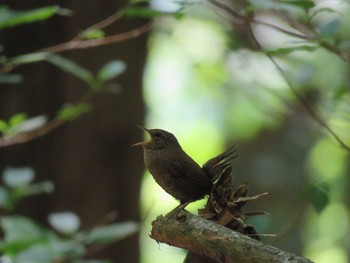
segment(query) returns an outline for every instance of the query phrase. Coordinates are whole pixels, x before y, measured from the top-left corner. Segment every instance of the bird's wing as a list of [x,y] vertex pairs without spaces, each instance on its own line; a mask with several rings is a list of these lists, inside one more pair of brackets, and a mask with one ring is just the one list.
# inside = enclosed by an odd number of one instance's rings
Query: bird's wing
[[186,160],[182,161],[184,162],[178,161],[173,162],[171,166],[170,164],[170,169],[169,173],[173,175],[174,180],[178,183],[183,185],[184,187],[187,186],[190,188],[197,189],[202,191],[206,190],[210,190],[212,184],[209,178],[202,170],[199,165],[197,165],[191,158],[190,161]]

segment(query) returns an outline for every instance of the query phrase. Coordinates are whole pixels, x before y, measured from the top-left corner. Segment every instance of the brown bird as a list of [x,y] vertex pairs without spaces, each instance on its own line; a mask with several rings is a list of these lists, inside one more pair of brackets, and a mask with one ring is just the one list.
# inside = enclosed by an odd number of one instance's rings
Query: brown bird
[[212,182],[219,180],[219,179],[222,174],[231,164],[230,165],[231,160],[232,160],[238,156],[236,146],[231,146],[229,149],[215,157],[210,159],[202,166],[202,170],[210,177]]
[[210,193],[215,178],[219,177],[223,170],[229,165],[230,156],[237,150],[233,147],[218,156],[213,158],[206,162],[202,168],[188,155],[183,150],[175,136],[167,131],[159,129],[148,129],[140,127],[150,135],[150,140],[134,144],[133,146],[141,145],[144,150],[144,160],[147,168],[155,180],[164,190],[175,198],[179,200],[181,204],[186,204],[203,198]]

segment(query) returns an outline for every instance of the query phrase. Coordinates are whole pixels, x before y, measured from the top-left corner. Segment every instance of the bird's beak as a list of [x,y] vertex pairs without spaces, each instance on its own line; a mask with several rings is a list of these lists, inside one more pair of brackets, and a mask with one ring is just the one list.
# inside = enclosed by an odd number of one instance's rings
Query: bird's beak
[[[130,146],[133,146],[131,147],[138,146],[143,146],[149,142],[150,141],[143,141],[141,142],[136,143]],[[137,127],[145,131],[149,134],[150,134],[148,129],[145,128],[141,126],[137,125],[136,125]]]
[[148,134],[149,132],[149,130],[139,125],[137,125],[135,126],[147,132]]

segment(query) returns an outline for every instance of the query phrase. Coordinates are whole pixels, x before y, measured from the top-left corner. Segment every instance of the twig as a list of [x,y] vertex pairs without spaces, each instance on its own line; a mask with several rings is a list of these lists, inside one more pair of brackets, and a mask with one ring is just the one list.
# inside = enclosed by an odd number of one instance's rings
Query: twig
[[[69,41],[56,45],[42,49],[32,53],[33,54],[40,52],[46,52],[57,53],[70,50],[90,48],[125,41],[134,38],[138,37],[151,29],[153,23],[150,22],[137,28],[126,32],[109,36],[99,39],[86,40],[82,40],[80,34],[75,37]],[[97,29],[102,29],[110,25],[115,22],[122,17],[123,14],[122,9],[109,17],[91,26],[83,31],[89,31]],[[13,65],[9,66],[5,64],[0,68],[0,73],[5,73],[11,71],[20,65]]]
[[57,53],[70,50],[77,49],[82,49],[100,46],[119,42],[128,40],[134,38],[138,37],[148,31],[151,28],[152,24],[151,22],[140,27],[130,31],[124,33],[108,36],[100,39],[84,40],[76,40],[74,39],[68,42],[63,43],[55,46],[50,47],[40,50],[40,52],[46,52]]
[[251,23],[252,22],[266,26],[267,26],[274,29],[286,34],[290,35],[291,36],[296,37],[301,39],[313,41],[317,40],[319,39],[315,36],[309,36],[305,34],[301,34],[284,29],[278,26],[274,25],[273,24],[262,21],[256,19],[252,19]]
[[252,22],[263,25],[267,26],[281,32],[301,39],[308,40],[317,40],[319,39],[315,36],[317,35],[309,36],[305,34],[301,34],[285,29],[273,24],[259,20],[258,20],[253,17],[246,17],[242,15],[238,12],[229,6],[223,3],[216,0],[208,0],[208,2],[215,6],[221,8],[219,9],[224,10],[232,17],[236,19],[234,20],[230,20],[241,26],[242,25],[246,25]]
[[[322,47],[335,54],[339,57],[345,61],[350,61],[350,54],[349,52],[329,43],[325,41],[316,33],[314,29],[310,29],[309,35],[304,32],[301,34],[297,33],[266,22],[258,20],[252,17],[252,13],[246,16],[241,15],[240,13],[228,5],[216,0],[208,0],[208,2],[220,9],[226,11],[230,15],[231,21],[240,26],[246,25],[250,26],[250,24],[254,22],[254,23],[264,25],[274,29],[291,36],[299,38],[305,40],[316,42]],[[290,20],[288,22],[288,17],[284,15],[284,20],[287,20],[287,24],[296,30],[300,31],[300,28],[295,26]]]
[[56,118],[52,120],[51,120],[44,125],[32,131],[28,132],[21,133],[10,136],[6,136],[0,137],[0,148],[6,147],[11,145],[25,143],[29,141],[33,140],[39,137],[43,136],[52,131],[63,125],[65,121],[61,119]]
[[277,248],[263,243],[208,220],[198,217],[187,212],[182,211],[178,216],[182,217],[178,220],[160,216],[152,224],[151,237],[157,241],[188,250],[192,252],[215,260],[219,262],[230,263],[268,263],[309,263],[313,262],[307,259],[281,250]]
[[260,51],[264,52],[265,54],[273,64],[276,68],[290,89],[304,108],[308,113],[311,117],[313,119],[329,132],[338,143],[341,147],[348,151],[350,151],[350,147],[344,143],[342,139],[334,132],[318,114],[303,95],[297,90],[289,79],[287,75],[281,67],[276,61],[272,55],[264,51],[261,45],[255,36],[251,24],[249,24],[248,27],[249,31],[251,35],[252,39]]
[[268,193],[266,192],[258,195],[244,197],[240,197],[234,200],[235,203],[245,202],[255,200],[263,196],[268,195]]
[[[53,119],[52,119],[42,126],[31,131],[19,133],[11,136],[4,136],[0,137],[0,148],[1,148],[17,144],[20,144],[28,142],[43,136],[58,128],[67,122],[69,120],[65,120],[57,117]],[[83,95],[82,95],[76,104],[89,101],[93,97],[94,93],[90,91],[88,91]]]
[[[98,22],[95,24],[84,30],[84,32],[86,32],[94,30],[100,30],[109,26],[121,18],[123,14],[123,12],[121,9],[110,16],[103,20]],[[81,39],[81,33],[74,38],[71,40],[76,40]]]
[[338,56],[345,61],[350,61],[350,55],[349,53],[345,51],[335,47],[325,41],[319,41],[320,46],[321,46],[326,49],[330,51]]
[[252,23],[260,24],[271,27],[284,33],[292,36],[307,40],[313,41],[317,41],[319,45],[325,48],[331,52],[337,54],[341,58],[346,61],[350,61],[350,54],[339,49],[319,39],[315,33],[311,36],[298,34],[284,29],[274,25],[257,20],[254,18],[252,13],[247,17],[242,16],[241,14],[229,6],[222,3],[222,2],[215,0],[208,0],[208,2],[219,8],[226,11],[233,17],[242,21],[244,21],[247,26],[253,41],[256,45],[258,49],[266,55],[276,68],[291,90],[296,97],[307,112],[318,124],[329,132],[338,143],[341,147],[350,152],[350,147],[346,144],[343,141],[327,124],[318,114],[303,95],[297,90],[289,79],[287,75],[281,67],[276,61],[272,55],[264,51],[261,45],[257,39],[252,29]]
[[[151,29],[152,21],[133,30],[124,33],[108,36],[101,39],[87,40],[81,40],[80,35],[67,42],[57,45],[49,47],[33,53],[34,54],[38,52],[47,52],[56,53],[76,49],[82,49],[95,47],[119,42],[138,37]],[[0,137],[0,148],[9,146],[11,145],[25,143],[43,136],[56,129],[66,123],[68,121],[58,118],[56,118],[49,121],[44,125],[34,130],[17,134],[10,136],[4,136]],[[86,31],[105,28],[115,22],[123,15],[122,11],[118,11],[109,17],[91,26],[84,31]],[[89,100],[93,97],[93,92],[87,91],[79,100],[80,102]],[[8,72],[20,65],[7,66],[6,64],[0,68],[0,73]]]

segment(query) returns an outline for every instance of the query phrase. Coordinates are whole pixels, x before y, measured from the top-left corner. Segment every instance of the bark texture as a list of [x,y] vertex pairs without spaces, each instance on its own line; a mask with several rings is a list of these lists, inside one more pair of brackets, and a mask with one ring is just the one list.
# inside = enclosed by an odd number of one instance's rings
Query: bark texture
[[313,262],[307,259],[281,250],[277,248],[263,243],[220,225],[210,221],[191,214],[187,212],[181,212],[176,220],[171,218],[159,216],[152,224],[151,238],[155,239],[156,241],[166,243],[173,246],[186,249],[194,253],[208,257],[218,262],[231,263],[309,263]]

